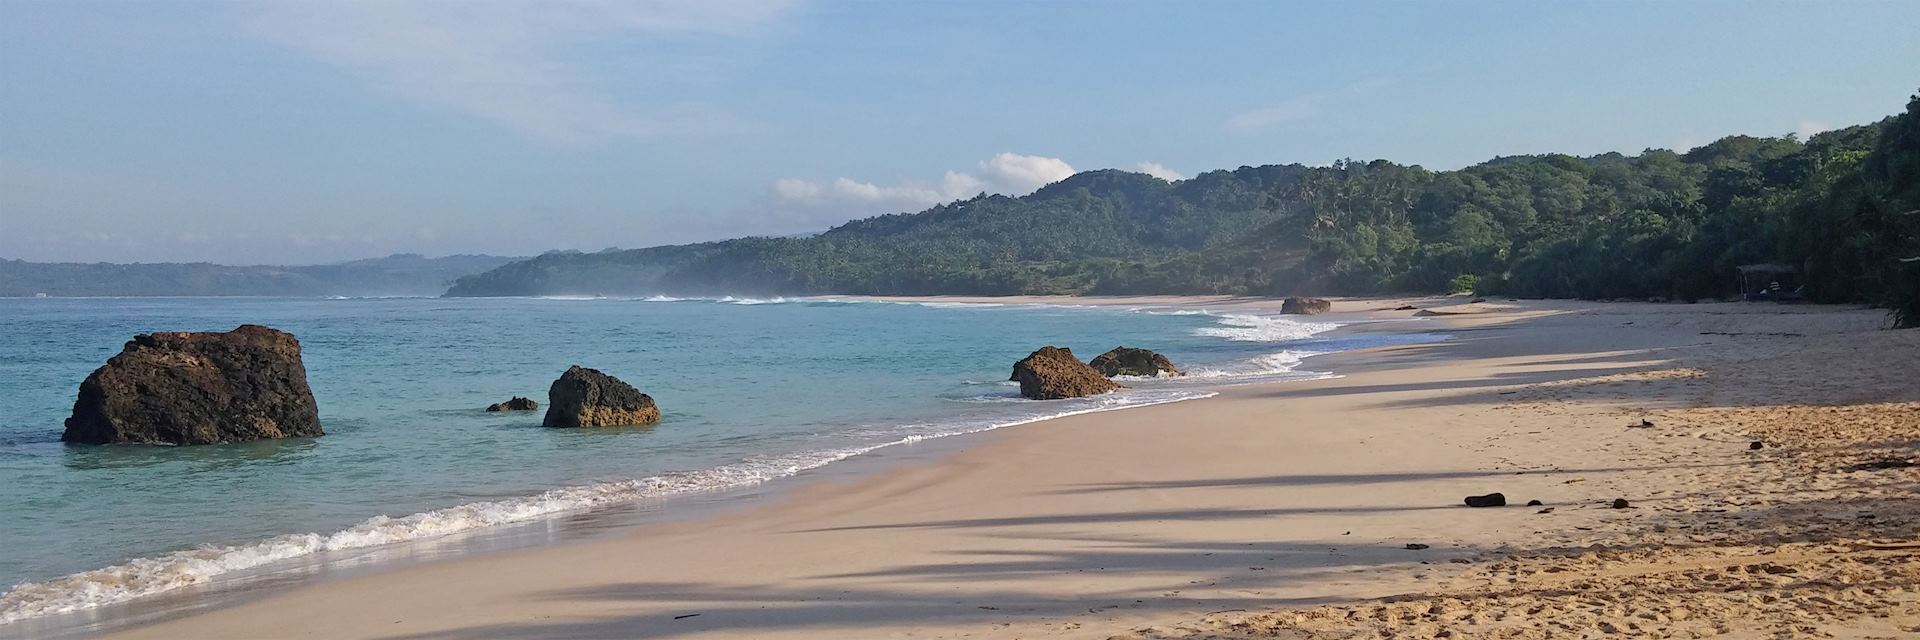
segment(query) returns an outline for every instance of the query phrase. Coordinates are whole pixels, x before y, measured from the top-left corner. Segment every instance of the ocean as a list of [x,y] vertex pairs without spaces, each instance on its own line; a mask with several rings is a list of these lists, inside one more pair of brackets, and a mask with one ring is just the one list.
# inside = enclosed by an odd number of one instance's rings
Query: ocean
[[[400,544],[642,501],[655,501],[764,483],[874,450],[1060,416],[1204,398],[1214,385],[1325,377],[1300,365],[1307,356],[1377,344],[1383,337],[1328,337],[1338,323],[1198,310],[1065,305],[929,303],[830,299],[654,299],[272,299],[250,298],[0,299],[0,548],[0,624],[120,602],[219,579],[234,572],[264,572],[313,554]],[[231,329],[244,323],[266,324],[298,336],[326,437],[194,447],[65,445],[58,440],[81,381],[137,333]],[[1157,349],[1192,374],[1182,378],[1126,380],[1128,391],[1090,398],[1043,402],[1020,399],[1008,376],[1012,362],[1047,344],[1070,347],[1084,360],[1120,344]],[[573,363],[600,369],[656,397],[665,416],[657,426],[552,430],[540,426],[542,412],[486,413],[483,407],[519,394],[545,403],[548,384]]]

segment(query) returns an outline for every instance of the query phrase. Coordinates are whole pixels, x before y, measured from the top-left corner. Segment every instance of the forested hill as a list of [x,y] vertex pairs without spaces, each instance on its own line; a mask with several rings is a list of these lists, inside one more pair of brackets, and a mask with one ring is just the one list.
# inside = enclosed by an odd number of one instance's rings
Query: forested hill
[[232,266],[203,263],[38,263],[0,259],[0,297],[29,297],[42,294],[55,297],[82,296],[438,296],[456,278],[483,272],[519,259],[484,255],[456,255],[430,259],[417,254],[396,254],[391,256],[324,265],[296,266]]
[[746,238],[721,242],[595,253],[553,252],[458,281],[448,295],[719,293],[760,294],[827,293],[889,293],[894,294],[1064,292],[1085,292],[1093,282],[1084,269],[1173,259],[1232,244],[1278,219],[1280,212],[1272,206],[1273,194],[1292,187],[1310,168],[1290,165],[1210,172],[1175,184],[1143,174],[1111,170],[1082,172],[1023,197],[983,195],[910,214],[885,215],[851,222],[815,236],[800,238]]
[[1082,173],[1023,197],[981,196],[921,211],[854,221],[810,238],[761,238],[599,253],[555,252],[460,279],[448,296],[571,294],[1266,294],[1473,290],[1519,296],[1717,298],[1734,292],[1737,265],[1767,262],[1794,266],[1807,295],[1815,300],[1884,302],[1914,297],[1915,279],[1896,258],[1920,254],[1920,100],[1918,95],[1897,116],[1809,138],[1731,136],[1683,153],[1654,149],[1638,154],[1508,156],[1450,172],[1380,160],[1313,167],[1286,165],[1209,172],[1178,183],[1112,169]]

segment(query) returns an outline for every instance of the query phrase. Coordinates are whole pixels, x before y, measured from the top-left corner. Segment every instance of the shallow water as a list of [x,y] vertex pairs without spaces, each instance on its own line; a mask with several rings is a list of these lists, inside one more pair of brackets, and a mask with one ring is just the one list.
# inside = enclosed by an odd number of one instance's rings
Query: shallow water
[[[1103,307],[833,301],[835,300],[649,299],[6,299],[0,307],[0,436],[0,585],[18,585],[0,597],[0,623],[120,601],[306,555],[435,537],[632,501],[740,486],[786,476],[887,445],[1010,425],[1052,416],[1205,397],[1203,385],[1319,376],[1294,369],[1305,355],[1365,346],[1383,338],[1317,338],[1335,324],[1274,317]],[[298,335],[327,437],[198,447],[68,446],[57,441],[80,381],[137,332],[226,329],[244,323],[268,324]],[[1021,401],[1006,378],[1010,363],[1042,344],[1069,346],[1085,359],[1119,344],[1159,349],[1195,375],[1180,379],[1129,380],[1133,390],[1096,398],[1048,402]],[[541,429],[541,413],[485,413],[482,407],[518,394],[545,401],[545,388],[566,366],[578,363],[620,377],[661,401],[665,420],[651,427],[572,430]]]

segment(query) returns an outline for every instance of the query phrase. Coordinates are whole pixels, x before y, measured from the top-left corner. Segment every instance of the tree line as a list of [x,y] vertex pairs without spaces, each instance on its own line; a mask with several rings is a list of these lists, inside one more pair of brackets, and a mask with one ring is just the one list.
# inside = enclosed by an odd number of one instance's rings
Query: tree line
[[857,220],[808,238],[755,238],[624,251],[551,253],[458,280],[447,295],[636,294],[1221,294],[1266,295],[1468,291],[1520,297],[1718,299],[1739,293],[1737,266],[1764,262],[1792,267],[1790,293],[1821,302],[1863,302],[1890,306],[1903,326],[1920,322],[1920,262],[1901,262],[1920,253],[1920,95],[1901,113],[1879,121],[1799,138],[1733,135],[1683,153],[1659,149],[1583,157],[1558,154],[1505,157],[1449,172],[1381,160],[1337,162],[1329,166],[1280,165],[1211,172],[1177,182],[1116,170],[1086,171],[1022,197],[982,195],[917,212]]

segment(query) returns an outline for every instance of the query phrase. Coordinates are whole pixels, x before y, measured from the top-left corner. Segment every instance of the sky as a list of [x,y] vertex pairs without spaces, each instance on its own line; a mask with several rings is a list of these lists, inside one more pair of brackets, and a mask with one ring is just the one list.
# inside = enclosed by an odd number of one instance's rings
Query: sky
[[1238,166],[1381,158],[1449,170],[1501,155],[1685,149],[1728,134],[1803,135],[1895,114],[1920,85],[1920,2],[1299,2],[603,0],[176,1],[0,0],[0,257],[38,261],[320,263],[404,252],[518,255],[817,232],[849,219],[913,210],[983,192],[1019,195],[1082,170],[1120,168],[1175,179]]

